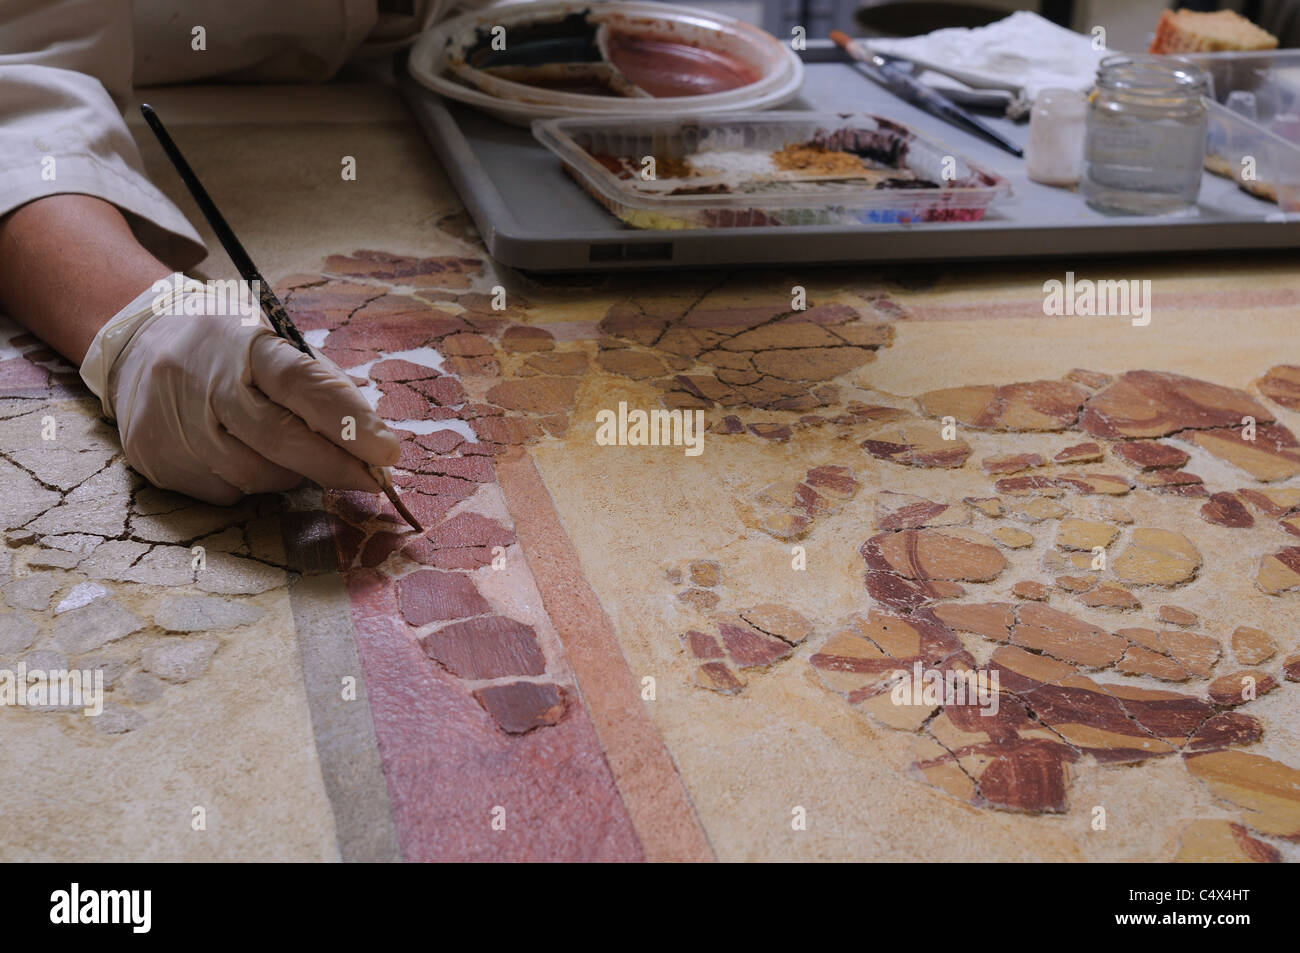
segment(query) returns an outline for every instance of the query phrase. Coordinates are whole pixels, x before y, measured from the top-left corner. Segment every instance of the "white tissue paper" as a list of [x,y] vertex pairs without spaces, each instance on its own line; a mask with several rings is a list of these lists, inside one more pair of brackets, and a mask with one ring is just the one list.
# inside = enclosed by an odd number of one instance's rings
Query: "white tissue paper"
[[[1021,105],[1030,104],[1043,88],[1066,88],[1085,92],[1092,87],[1099,61],[1113,51],[1094,49],[1092,38],[1059,26],[1034,13],[1021,10],[985,27],[940,29],[924,36],[900,39],[868,38],[864,42],[873,50],[907,59],[925,68],[949,76],[975,88],[992,88],[1013,91]],[[1014,102],[1009,111],[1014,114],[1018,108]]]

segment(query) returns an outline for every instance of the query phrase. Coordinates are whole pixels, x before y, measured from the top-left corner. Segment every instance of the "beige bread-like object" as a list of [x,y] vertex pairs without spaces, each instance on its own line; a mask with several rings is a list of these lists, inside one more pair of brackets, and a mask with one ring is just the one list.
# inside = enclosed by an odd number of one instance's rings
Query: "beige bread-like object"
[[1176,12],[1164,10],[1157,25],[1153,40],[1148,52],[1154,54],[1172,54],[1202,52],[1261,50],[1278,48],[1278,39],[1234,11],[1198,12],[1181,9]]

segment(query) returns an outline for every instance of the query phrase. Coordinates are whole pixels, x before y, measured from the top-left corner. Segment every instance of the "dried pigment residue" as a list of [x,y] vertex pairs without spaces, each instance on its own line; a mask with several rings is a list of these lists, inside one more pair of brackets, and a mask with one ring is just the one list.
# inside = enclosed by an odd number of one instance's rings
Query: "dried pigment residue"
[[[640,178],[643,167],[643,160],[630,157],[598,153],[589,153],[593,159],[621,180],[630,180]],[[653,156],[654,179],[670,179],[687,178],[699,175],[686,158]]]
[[794,171],[808,173],[814,175],[856,175],[864,172],[864,164],[861,158],[848,152],[827,149],[819,145],[798,144],[787,146],[772,153],[773,163],[779,170],[789,172]]
[[686,178],[691,176],[695,173],[691,165],[685,158],[667,157],[655,157],[654,161],[657,178]]

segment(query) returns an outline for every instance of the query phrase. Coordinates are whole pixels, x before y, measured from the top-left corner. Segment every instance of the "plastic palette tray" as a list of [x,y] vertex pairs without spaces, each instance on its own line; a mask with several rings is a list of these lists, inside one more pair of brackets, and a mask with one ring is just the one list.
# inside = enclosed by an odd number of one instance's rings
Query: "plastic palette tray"
[[[533,125],[534,136],[555,153],[587,191],[624,223],[637,227],[688,228],[805,225],[842,225],[980,220],[990,204],[1011,191],[1004,180],[944,146],[884,119],[864,114],[804,113],[773,111],[650,121],[629,129],[625,119],[541,119]],[[832,150],[851,150],[872,160],[877,171],[869,174],[890,184],[883,188],[863,179],[831,179],[801,170],[726,170],[738,160],[746,167],[769,165],[773,152],[810,144]],[[695,176],[648,175],[647,157],[689,163]],[[909,188],[903,183],[909,175],[922,181]]]
[[1188,54],[1186,58],[1202,66],[1212,77],[1214,102],[1211,108],[1207,165],[1277,202],[1284,212],[1300,214],[1300,49],[1284,49],[1267,51],[1206,54]]
[[[568,272],[693,267],[868,263],[941,260],[1144,255],[1150,253],[1300,247],[1300,216],[1245,193],[1232,180],[1206,172],[1197,208],[1166,216],[1109,216],[1089,209],[1075,192],[1042,186],[1027,179],[1024,162],[897,99],[844,62],[833,44],[809,41],[802,95],[784,109],[830,112],[865,112],[890,118],[950,147],[1010,182],[1013,194],[1005,203],[991,205],[981,222],[801,225],[642,230],[622,223],[564,171],[562,162],[526,129],[512,127],[467,107],[447,103],[407,77],[403,82],[404,94],[492,254],[500,263],[525,270]],[[1028,127],[998,119],[993,124],[1017,141],[1027,141]]]

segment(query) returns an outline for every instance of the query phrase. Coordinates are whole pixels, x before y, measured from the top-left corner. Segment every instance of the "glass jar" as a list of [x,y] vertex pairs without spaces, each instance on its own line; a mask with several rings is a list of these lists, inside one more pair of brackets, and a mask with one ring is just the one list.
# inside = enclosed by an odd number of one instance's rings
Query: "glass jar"
[[1087,115],[1081,191],[1091,206],[1101,211],[1137,214],[1163,214],[1195,204],[1201,183],[1207,136],[1207,108],[1201,98],[1210,92],[1209,76],[1200,67],[1176,57],[1118,55],[1101,60]]

